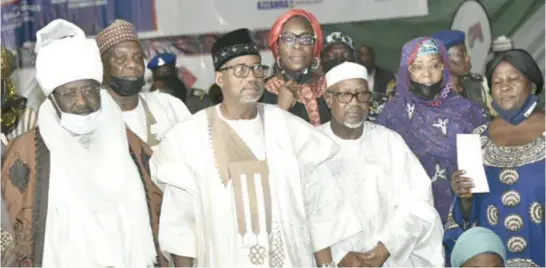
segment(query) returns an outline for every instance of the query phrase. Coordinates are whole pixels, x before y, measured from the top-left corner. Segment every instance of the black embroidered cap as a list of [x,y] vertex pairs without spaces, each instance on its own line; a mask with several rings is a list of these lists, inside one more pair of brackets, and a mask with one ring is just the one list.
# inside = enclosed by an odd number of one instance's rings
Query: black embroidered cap
[[215,42],[212,48],[212,54],[214,65],[216,71],[220,69],[223,64],[232,59],[240,56],[249,55],[260,55],[257,45],[254,42],[251,37],[251,34],[249,30],[245,28],[241,28],[225,34]]

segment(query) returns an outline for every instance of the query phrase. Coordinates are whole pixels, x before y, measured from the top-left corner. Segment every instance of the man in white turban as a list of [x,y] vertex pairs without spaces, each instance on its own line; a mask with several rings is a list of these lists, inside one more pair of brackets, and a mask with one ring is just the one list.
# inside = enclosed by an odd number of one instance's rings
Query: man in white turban
[[161,192],[149,178],[148,158],[152,151],[134,134],[126,128],[119,108],[107,92],[100,87],[103,75],[103,69],[98,46],[94,40],[86,39],[84,32],[74,24],[63,20],[55,20],[37,32],[36,61],[36,78],[47,99],[40,107],[37,127],[12,141],[7,150],[1,172],[2,192],[10,218],[13,223],[16,240],[16,266],[55,267],[149,267],[157,263],[164,265],[164,260],[158,252],[157,241],[159,210],[162,197]]
[[350,267],[374,267],[443,266],[442,240],[443,232],[441,220],[434,207],[430,180],[422,166],[399,135],[386,128],[366,120],[372,94],[367,85],[368,74],[365,67],[353,62],[339,63],[325,74],[327,86],[326,101],[332,112],[332,120],[319,128],[340,146],[340,151],[325,163],[353,210],[359,219],[362,231],[352,237],[332,246],[333,259],[341,266]]

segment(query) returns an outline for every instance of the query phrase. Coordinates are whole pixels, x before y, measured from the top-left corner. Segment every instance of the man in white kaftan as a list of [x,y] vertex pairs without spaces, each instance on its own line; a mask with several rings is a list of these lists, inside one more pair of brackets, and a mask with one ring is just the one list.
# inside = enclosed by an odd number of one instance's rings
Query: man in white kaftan
[[367,75],[365,67],[355,63],[344,62],[328,71],[326,75],[327,87],[326,100],[332,111],[332,121],[320,127],[321,131],[336,141],[340,146],[340,152],[326,162],[327,166],[360,222],[362,231],[351,238],[341,242],[332,247],[334,260],[342,266],[427,267],[438,267],[444,264],[442,245],[443,229],[439,216],[434,208],[430,180],[422,166],[398,134],[384,127],[365,121],[372,94],[367,87],[366,79]]
[[312,128],[309,124],[277,107],[257,103],[263,92],[264,77],[268,67],[262,65],[257,47],[253,44],[248,29],[239,29],[223,36],[212,48],[216,72],[216,82],[223,89],[224,103],[198,112],[188,120],[175,126],[167,135],[150,161],[152,173],[160,183],[166,184],[160,222],[160,247],[167,254],[173,255],[177,266],[237,267],[309,267],[317,264],[328,267],[332,264],[329,246],[360,231],[358,221],[354,218],[329,174],[322,164],[336,153],[337,145],[329,138]]
[[171,129],[175,124],[184,120],[192,115],[182,101],[168,94],[157,91],[151,92],[141,92],[144,85],[144,68],[143,51],[138,41],[137,33],[131,23],[121,20],[117,20],[109,26],[101,31],[96,38],[101,54],[106,73],[104,85],[123,111],[123,117],[128,127],[154,150],[157,146],[167,131]]

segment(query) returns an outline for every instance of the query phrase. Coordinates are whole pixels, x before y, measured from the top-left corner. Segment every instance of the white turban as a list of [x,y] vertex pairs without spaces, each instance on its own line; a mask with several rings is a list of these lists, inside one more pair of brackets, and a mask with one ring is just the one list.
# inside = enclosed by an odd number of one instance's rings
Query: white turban
[[341,81],[345,80],[358,78],[367,80],[368,76],[367,69],[363,66],[359,64],[351,62],[343,62],[335,67],[328,71],[325,76],[327,88]]
[[56,88],[67,83],[79,80],[90,79],[102,83],[103,73],[103,67],[98,46],[94,39],[86,39],[85,33],[78,27],[72,23],[58,18],[47,25],[36,33],[37,40],[35,51],[37,53],[36,64],[36,79],[46,97]]

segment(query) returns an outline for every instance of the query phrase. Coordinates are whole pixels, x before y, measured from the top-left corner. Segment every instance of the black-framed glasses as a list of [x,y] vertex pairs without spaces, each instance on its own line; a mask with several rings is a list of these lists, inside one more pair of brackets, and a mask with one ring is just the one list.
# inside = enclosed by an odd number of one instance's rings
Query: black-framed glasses
[[313,34],[308,33],[304,33],[297,35],[293,33],[287,32],[285,33],[281,33],[279,39],[285,44],[290,46],[294,46],[298,41],[298,44],[305,46],[313,45],[315,43],[316,39],[315,35]]
[[344,92],[326,91],[336,98],[337,102],[344,104],[350,103],[353,99],[354,98],[356,98],[358,102],[363,103],[370,103],[372,100],[373,92],[367,91],[363,91],[355,93]]
[[238,77],[239,78],[246,78],[248,75],[250,70],[252,70],[256,78],[261,78],[265,77],[266,73],[268,72],[269,68],[268,66],[259,64],[259,65],[250,66],[243,64],[236,64],[238,65],[229,66],[219,69],[219,71],[223,71],[227,70],[232,69],[234,76]]

